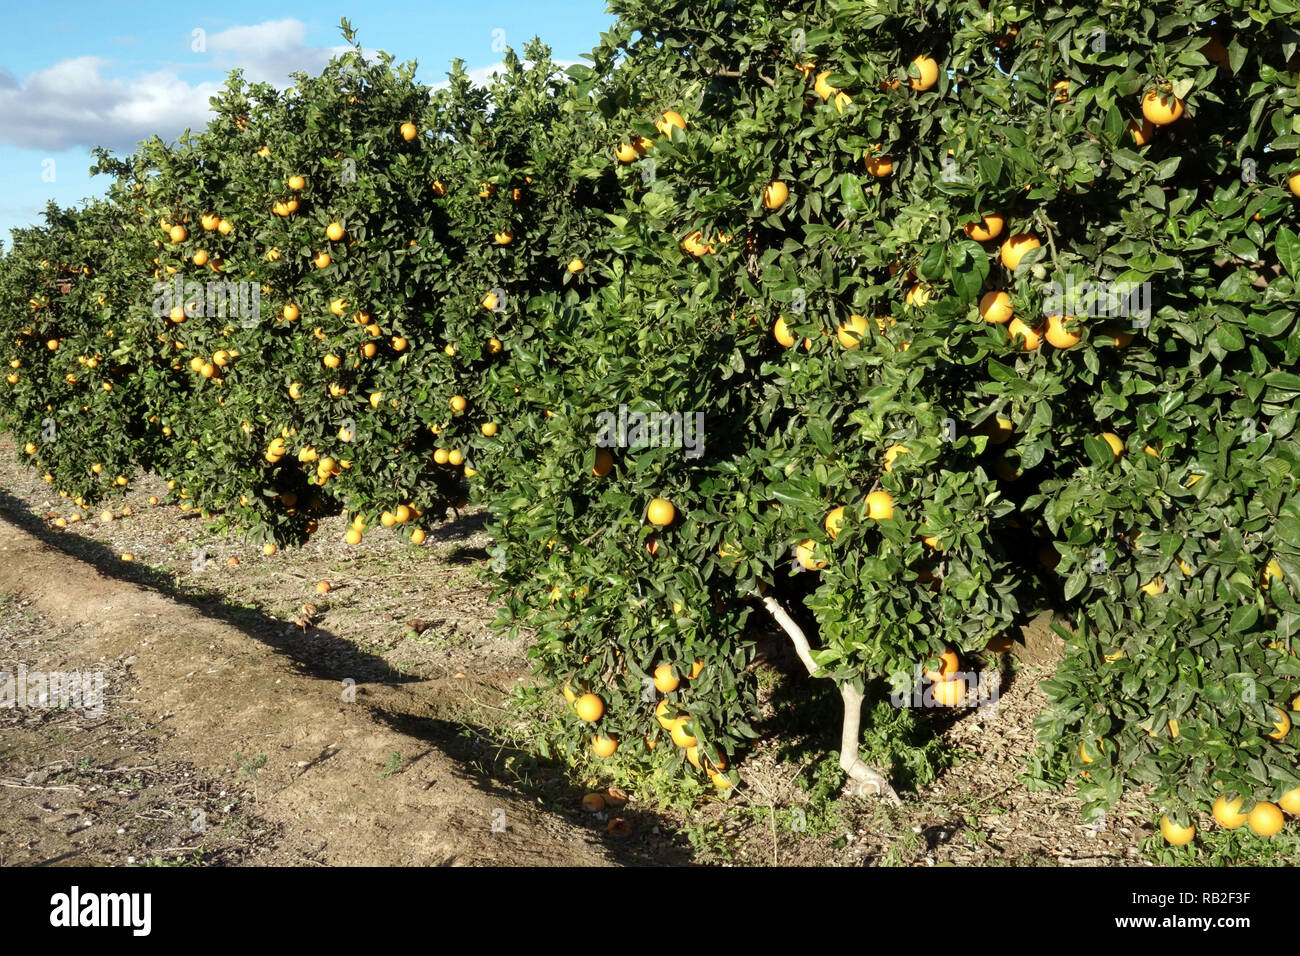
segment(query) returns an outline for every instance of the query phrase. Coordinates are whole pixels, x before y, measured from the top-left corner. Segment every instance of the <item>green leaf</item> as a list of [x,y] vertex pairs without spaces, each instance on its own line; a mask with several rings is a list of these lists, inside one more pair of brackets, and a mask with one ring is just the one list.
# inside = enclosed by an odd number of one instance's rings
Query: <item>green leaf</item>
[[1300,278],[1300,236],[1285,225],[1281,225],[1278,229],[1274,246],[1279,261],[1288,274],[1295,278]]

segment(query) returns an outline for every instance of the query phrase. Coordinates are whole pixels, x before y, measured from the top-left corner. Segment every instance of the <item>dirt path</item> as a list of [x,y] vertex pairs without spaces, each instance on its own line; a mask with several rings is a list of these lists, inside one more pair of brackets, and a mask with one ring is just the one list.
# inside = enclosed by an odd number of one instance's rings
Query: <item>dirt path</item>
[[[279,832],[283,859],[357,865],[599,865],[614,862],[591,832],[537,808],[523,795],[493,780],[473,777],[439,746],[443,738],[456,736],[462,729],[443,718],[438,702],[461,690],[440,686],[450,680],[380,681],[386,669],[321,628],[275,642],[139,584],[108,576],[6,520],[0,520],[0,592],[53,623],[81,625],[35,654],[20,657],[29,669],[106,672],[109,718],[138,716],[157,729],[164,759],[194,767],[197,774],[252,790],[251,810],[269,831]],[[130,679],[130,705],[122,699],[127,673]],[[15,670],[18,660],[5,660],[0,670]]]

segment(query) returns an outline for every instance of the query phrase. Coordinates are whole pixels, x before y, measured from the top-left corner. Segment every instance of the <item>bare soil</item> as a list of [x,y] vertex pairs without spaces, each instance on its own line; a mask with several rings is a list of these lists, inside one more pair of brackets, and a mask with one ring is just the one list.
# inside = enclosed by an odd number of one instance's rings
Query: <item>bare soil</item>
[[1147,805],[1127,796],[1103,830],[1083,824],[1071,793],[1031,791],[1020,778],[1033,745],[1032,721],[1045,702],[1036,683],[1050,673],[1056,649],[1042,627],[1007,676],[999,708],[965,712],[942,725],[943,739],[963,755],[931,785],[905,793],[901,808],[868,801],[819,799],[816,776],[837,731],[801,750],[780,739],[777,695],[814,693],[813,682],[796,674],[763,683],[771,737],[757,743],[741,766],[742,785],[727,799],[710,799],[687,812],[657,811],[635,793],[619,814],[632,824],[628,837],[607,835],[606,815],[580,812],[587,783],[519,741],[523,726],[505,705],[512,689],[530,679],[525,645],[490,628],[496,610],[478,574],[490,542],[473,512],[433,530],[423,548],[377,532],[353,549],[342,544],[343,518],[326,519],[307,546],[267,557],[193,513],[147,501],[166,494],[161,478],[138,474],[108,523],[64,498],[19,464],[9,438],[0,441],[0,671],[102,671],[106,697],[101,715],[70,707],[0,709],[0,864],[307,865],[1130,865],[1144,863],[1138,844],[1151,833]]

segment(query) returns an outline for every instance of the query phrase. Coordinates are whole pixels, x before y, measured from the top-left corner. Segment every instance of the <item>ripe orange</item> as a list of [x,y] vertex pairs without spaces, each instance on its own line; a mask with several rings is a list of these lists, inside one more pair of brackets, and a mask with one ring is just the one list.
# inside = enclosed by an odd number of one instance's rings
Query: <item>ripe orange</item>
[[416,138],[418,131],[414,123],[408,122],[404,122],[399,129],[400,134],[405,141],[410,141]]
[[990,324],[1000,324],[1008,322],[1013,316],[1012,298],[1004,291],[992,291],[985,294],[981,299],[979,306],[980,315]]
[[598,695],[587,693],[578,698],[574,704],[575,712],[580,719],[586,722],[596,722],[603,716],[605,708],[603,700]]
[[484,295],[482,302],[483,308],[492,311],[497,309],[499,302],[499,297],[494,293],[490,292]]
[[657,667],[654,671],[654,686],[660,693],[669,693],[676,690],[680,682],[671,665],[664,664]]
[[934,701],[942,706],[955,707],[965,703],[967,695],[967,683],[964,678],[946,679],[934,684],[932,692]]
[[1001,234],[1005,224],[1004,216],[997,213],[983,213],[979,222],[966,222],[963,227],[968,237],[981,242],[991,240]]
[[169,237],[172,243],[180,243],[185,241],[188,235],[186,228],[181,225],[175,225],[170,228],[169,233]]
[[573,274],[577,274],[585,269],[585,265],[580,258],[574,257],[567,265],[568,271]]
[[784,182],[779,180],[773,180],[766,187],[763,197],[763,205],[770,210],[778,210],[786,201],[789,194],[788,188]]
[[[868,326],[867,319],[860,315],[851,315],[847,321],[840,324],[837,333],[837,337],[841,345],[846,349],[856,349],[866,334]],[[784,345],[788,344],[779,336],[778,340]],[[794,344],[791,336],[789,344]]]
[[1000,250],[1001,261],[1008,270],[1015,271],[1024,255],[1031,250],[1040,247],[1041,243],[1037,237],[1029,233],[1018,233],[1007,238],[1003,243]]
[[613,464],[613,456],[609,451],[601,449],[596,452],[595,461],[592,471],[595,476],[602,477],[608,474],[612,468]]
[[1290,175],[1288,182],[1289,189],[1296,196],[1300,197],[1300,172],[1297,172]]
[[1160,830],[1167,842],[1175,846],[1181,846],[1191,842],[1195,835],[1195,827],[1192,823],[1185,827],[1179,825],[1170,819],[1167,815],[1163,815],[1160,822]]
[[1183,115],[1184,105],[1182,101],[1167,90],[1153,90],[1148,91],[1142,98],[1141,104],[1144,117],[1155,126],[1161,126],[1168,125],[1178,120]]
[[845,508],[842,505],[833,509],[829,512],[824,520],[824,526],[830,537],[834,540],[838,534],[843,525]]
[[618,161],[622,163],[630,163],[636,160],[639,154],[635,147],[628,143],[621,143],[615,149],[615,156]]
[[1284,818],[1282,812],[1277,805],[1266,801],[1261,801],[1250,811],[1247,821],[1251,830],[1259,836],[1271,836],[1281,831],[1284,824]]
[[894,444],[885,450],[884,455],[884,470],[888,472],[892,471],[892,466],[895,459],[901,454],[909,453],[910,449],[903,445],[899,444]]
[[1294,816],[1300,816],[1300,786],[1284,793],[1277,803],[1285,812]]
[[683,117],[674,110],[669,110],[664,112],[660,120],[656,122],[656,127],[664,137],[670,137],[672,126],[682,130],[686,129],[686,123]]
[[933,682],[947,680],[959,670],[960,663],[957,653],[949,648],[939,655],[941,666],[938,672],[926,668],[923,672],[923,676]]
[[1288,714],[1279,708],[1273,707],[1274,712],[1279,715],[1278,719],[1274,722],[1274,731],[1268,734],[1269,737],[1276,740],[1283,740],[1290,732],[1292,725],[1291,719]]
[[893,164],[892,157],[887,155],[869,155],[864,157],[864,164],[868,173],[877,178],[883,178],[889,176],[893,170]]
[[918,76],[909,80],[912,90],[923,91],[929,90],[937,82],[939,71],[937,62],[928,56],[922,55],[914,58],[913,63],[917,69]]
[[597,735],[592,737],[592,751],[598,757],[604,758],[612,755],[616,750],[618,746],[618,741],[614,738]]
[[1144,118],[1140,124],[1131,120],[1127,128],[1133,139],[1135,145],[1139,147],[1143,146],[1150,142],[1154,135],[1155,127],[1153,123],[1148,119]]
[[655,498],[650,501],[647,510],[647,519],[651,524],[662,527],[670,524],[674,521],[676,512],[671,502],[663,498]]
[[299,175],[293,175],[288,178],[287,183],[289,189],[297,191],[302,190],[305,186],[305,178]]
[[1165,588],[1165,582],[1162,576],[1157,576],[1141,586],[1141,590],[1150,596],[1155,596],[1164,592]]
[[467,407],[467,401],[465,397],[460,395],[453,395],[449,401],[449,404],[454,413],[464,412]]
[[778,343],[787,348],[792,347],[795,343],[795,338],[783,317],[779,317],[774,324],[773,333],[774,337]]
[[692,667],[688,675],[689,679],[693,680],[697,678],[704,668],[704,661],[697,660],[693,662]]
[[275,554],[277,549],[276,545],[273,543],[266,543],[263,547],[262,551],[265,556],[270,556]]
[[289,303],[284,306],[282,312],[283,318],[287,321],[293,321],[297,320],[300,314],[299,308],[294,303]]
[[412,544],[421,545],[424,541],[426,536],[424,530],[417,528],[412,531],[410,539]]
[[1217,823],[1221,826],[1228,829],[1236,829],[1248,823],[1248,814],[1241,812],[1242,798],[1239,796],[1230,801],[1222,793],[1216,800],[1212,808],[1212,814]]
[[1110,447],[1116,459],[1120,458],[1124,451],[1124,444],[1122,439],[1114,433],[1108,432],[1104,432],[1099,437],[1105,441]]
[[1012,319],[1007,327],[1009,336],[1013,342],[1018,338],[1023,340],[1019,348],[1024,351],[1035,351],[1041,346],[1042,337],[1039,332],[1017,317]]
[[581,805],[583,810],[589,812],[597,812],[605,808],[606,804],[603,794],[593,792],[587,794],[582,798]]
[[817,544],[809,538],[800,542],[796,547],[796,559],[800,565],[809,570],[821,570],[828,566],[826,561],[817,558]]
[[870,493],[866,499],[869,517],[875,520],[887,520],[892,518],[894,513],[894,499],[888,491],[878,490]]
[[670,734],[672,741],[675,745],[684,749],[694,746],[698,744],[698,738],[685,730],[685,719],[678,723],[676,723],[671,727]]
[[357,545],[362,541],[363,537],[362,531],[354,527],[348,529],[345,534],[345,542],[349,545]]
[[1045,339],[1054,347],[1061,349],[1066,349],[1078,344],[1081,340],[1081,336],[1071,328],[1075,323],[1074,317],[1056,314],[1048,317]]
[[322,594],[322,595],[327,593],[332,589],[330,583],[323,580],[317,583],[316,588],[317,593]]

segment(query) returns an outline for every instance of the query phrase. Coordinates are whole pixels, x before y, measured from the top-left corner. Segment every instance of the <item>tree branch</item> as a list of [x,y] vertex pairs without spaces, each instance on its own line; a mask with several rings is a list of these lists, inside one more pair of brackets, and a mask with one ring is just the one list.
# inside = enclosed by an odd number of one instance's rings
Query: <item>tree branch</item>
[[[878,795],[896,805],[902,803],[885,776],[862,761],[858,754],[861,712],[864,696],[849,683],[839,687],[844,705],[840,753],[840,766],[850,778],[847,789],[853,796]],[[801,661],[811,676],[818,677],[820,669],[812,658],[810,645],[805,634],[799,626],[772,596],[765,594],[762,598],[764,606],[790,638]]]

